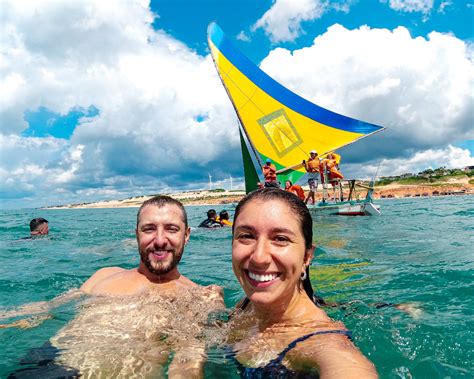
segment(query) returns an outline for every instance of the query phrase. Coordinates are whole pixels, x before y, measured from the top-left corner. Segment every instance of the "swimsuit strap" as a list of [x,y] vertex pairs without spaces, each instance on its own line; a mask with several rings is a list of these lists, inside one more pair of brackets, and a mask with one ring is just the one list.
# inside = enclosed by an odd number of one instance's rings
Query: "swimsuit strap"
[[281,363],[287,353],[295,347],[298,343],[306,340],[313,336],[317,335],[332,334],[339,334],[344,335],[351,339],[352,335],[352,332],[348,330],[328,330],[326,331],[318,331],[310,333],[298,338],[293,341],[281,352],[279,354],[276,358],[270,361],[267,366],[281,365]]

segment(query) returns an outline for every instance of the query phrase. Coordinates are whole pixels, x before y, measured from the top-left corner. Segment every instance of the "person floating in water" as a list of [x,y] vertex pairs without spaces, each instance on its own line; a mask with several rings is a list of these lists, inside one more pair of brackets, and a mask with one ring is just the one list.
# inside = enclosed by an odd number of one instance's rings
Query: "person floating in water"
[[315,192],[317,191],[319,176],[320,178],[320,163],[318,155],[315,150],[310,150],[310,157],[307,161],[303,160],[302,163],[304,167],[308,174],[308,178],[309,192],[305,200],[306,205],[311,198],[313,204],[315,204]]
[[341,323],[333,320],[314,302],[308,271],[314,252],[312,219],[308,209],[300,199],[286,191],[268,188],[252,192],[240,201],[235,211],[232,242],[232,265],[235,275],[246,295],[246,301],[242,302],[239,310],[231,318],[231,332],[228,341],[233,347],[236,362],[242,377],[291,377],[312,375],[323,378],[377,378],[375,367],[351,342],[351,332]]
[[[21,315],[43,314],[69,300],[88,295],[75,318],[51,338],[49,347],[57,352],[53,362],[36,369],[46,370],[55,366],[67,368],[66,377],[162,377],[168,365],[168,377],[202,377],[206,358],[204,344],[200,338],[200,334],[208,319],[208,313],[224,307],[222,288],[215,286],[201,287],[180,273],[178,267],[190,234],[186,212],[181,202],[167,196],[156,196],[144,202],[137,212],[136,237],[140,260],[138,268],[105,267],[97,271],[81,286],[80,290],[50,301],[25,305],[18,311],[0,313],[0,319],[17,317]],[[0,327],[24,327],[24,323],[16,323]],[[38,371],[37,377],[47,376]],[[28,326],[35,321],[30,317]]]
[[231,226],[233,225],[232,221],[230,221],[228,212],[226,210],[222,210],[219,214],[219,216],[215,219],[223,226]]
[[289,180],[287,180],[285,184],[285,190],[289,192],[293,193],[297,196],[303,201],[305,200],[305,195],[304,191],[300,185],[294,184]]
[[31,237],[48,235],[49,231],[48,221],[46,219],[42,218],[36,218],[31,220],[29,225],[30,229],[30,235]]
[[276,169],[275,165],[272,163],[271,159],[267,159],[265,165],[262,166],[263,175],[265,179],[264,187],[274,187],[279,188],[279,184],[277,180]]
[[207,219],[201,222],[198,226],[198,227],[205,228],[217,228],[222,227],[221,223],[217,220],[217,214],[215,210],[211,209],[207,211]]

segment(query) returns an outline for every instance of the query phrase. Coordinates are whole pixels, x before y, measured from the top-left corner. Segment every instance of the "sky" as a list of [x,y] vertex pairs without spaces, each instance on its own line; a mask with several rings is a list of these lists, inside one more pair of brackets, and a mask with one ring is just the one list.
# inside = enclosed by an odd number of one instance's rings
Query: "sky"
[[334,1],[312,0],[152,0],[82,1],[0,0],[0,208],[29,208],[123,198],[167,192],[209,188],[209,174],[214,188],[243,188],[243,170],[236,114],[216,73],[207,44],[207,25],[215,20],[235,45],[266,73],[297,94],[327,109],[388,128],[384,131],[337,151],[342,155],[341,168],[346,177],[367,178],[376,174],[384,176],[418,172],[436,167],[459,168],[474,164],[473,49],[474,1],[402,0],[360,0]]

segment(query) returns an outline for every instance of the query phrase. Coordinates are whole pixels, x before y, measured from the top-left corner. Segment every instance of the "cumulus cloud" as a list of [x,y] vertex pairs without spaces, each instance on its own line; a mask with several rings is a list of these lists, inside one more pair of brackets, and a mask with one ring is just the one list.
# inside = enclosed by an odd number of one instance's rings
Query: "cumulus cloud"
[[[29,206],[36,206],[140,195],[175,189],[206,188],[210,171],[215,185],[230,186],[230,175],[237,177],[242,169],[235,113],[217,76],[210,56],[201,56],[163,31],[153,29],[151,25],[156,16],[149,11],[148,2],[100,1],[85,0],[80,2],[32,1],[2,2],[0,81],[0,201]],[[468,153],[445,146],[472,137],[472,89],[473,82],[472,49],[455,37],[434,32],[426,38],[412,38],[404,27],[393,30],[361,28],[352,31],[336,25],[315,39],[311,47],[293,51],[274,49],[262,63],[262,68],[292,90],[322,106],[343,114],[390,127],[386,131],[347,148],[343,153],[343,168],[362,174],[370,172],[371,161],[384,160],[386,167],[398,167],[399,162],[413,162],[412,166],[429,164],[429,158],[421,159],[417,154],[422,151],[437,164],[445,166],[450,154],[458,154],[456,164],[467,165],[471,158]],[[60,115],[67,115],[73,109],[88,109],[92,106],[98,114],[80,119],[70,139],[21,137],[26,128],[25,111],[33,112],[41,107]],[[234,186],[241,184],[239,178],[234,178]]]
[[[433,7],[433,0],[389,0],[389,4],[390,8],[398,11],[407,12],[420,12],[424,14],[429,14]],[[386,3],[386,0],[382,0],[382,2]]]
[[375,159],[411,158],[419,150],[430,152],[465,139],[472,139],[474,121],[472,112],[474,75],[471,46],[453,36],[433,32],[426,38],[412,38],[405,28],[399,27],[392,31],[384,29],[371,29],[366,27],[350,30],[335,24],[315,39],[312,46],[294,51],[278,48],[272,51],[262,62],[261,66],[265,71],[298,94],[326,108],[345,115],[387,127],[388,129],[342,150],[345,159],[354,162],[366,160],[369,153]]
[[445,167],[449,169],[457,168],[461,168],[474,165],[474,157],[471,156],[469,150],[455,147],[449,145],[444,149],[428,149],[423,151],[419,151],[407,158],[382,159],[378,162],[369,164],[350,164],[346,166],[348,170],[358,177],[362,177],[369,178],[374,175],[378,170],[378,176],[392,176],[410,173],[415,174],[419,172],[430,168],[435,169],[441,167]]
[[[0,86],[0,110],[2,141],[1,178],[3,193],[19,188],[19,197],[36,189],[37,195],[50,199],[56,188],[72,198],[93,195],[91,191],[82,189],[110,187],[111,191],[96,191],[97,194],[129,193],[140,188],[151,188],[152,192],[167,186],[185,186],[203,176],[202,166],[215,164],[217,172],[234,171],[237,163],[220,161],[223,154],[236,155],[239,145],[235,116],[214,69],[211,57],[201,57],[185,45],[162,31],[153,29],[151,25],[155,17],[148,8],[148,2],[90,1],[81,2],[29,1],[2,3]],[[97,107],[98,116],[81,119],[69,141],[18,137],[29,127],[24,118],[25,111],[34,111],[42,107],[61,115],[67,115],[72,109]],[[133,183],[124,177],[134,176]]]
[[243,31],[241,31],[236,37],[237,40],[240,40],[245,42],[249,42],[251,40],[248,34]]
[[253,26],[254,31],[259,28],[263,28],[273,42],[293,41],[302,33],[301,22],[313,20],[320,18],[330,5],[329,1],[313,0],[301,0],[297,1],[285,0],[276,0],[272,6]]

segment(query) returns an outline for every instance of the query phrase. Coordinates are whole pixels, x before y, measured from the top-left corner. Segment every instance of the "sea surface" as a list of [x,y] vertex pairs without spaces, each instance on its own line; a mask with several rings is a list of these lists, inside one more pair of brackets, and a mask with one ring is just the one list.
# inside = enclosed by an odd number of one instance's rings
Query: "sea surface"
[[[383,215],[375,217],[315,216],[314,221],[314,238],[317,248],[311,270],[312,283],[318,294],[327,300],[348,303],[343,307],[328,310],[329,315],[344,322],[353,333],[354,342],[375,364],[381,378],[474,378],[474,293],[473,289],[474,253],[474,196],[394,199],[380,200]],[[80,285],[97,270],[106,266],[137,267],[138,261],[134,232],[137,208],[122,209],[2,210],[0,216],[0,314],[23,304],[49,300]],[[188,206],[187,210],[192,233],[180,266],[182,273],[201,285],[218,284],[224,288],[226,305],[230,307],[243,295],[231,269],[231,229],[201,230],[195,228],[204,217],[209,206]],[[73,301],[53,310],[51,317],[33,327],[0,329],[0,378],[23,368],[42,364],[40,358],[35,362],[33,357],[62,328],[74,318],[77,309]],[[209,378],[238,377],[235,368],[220,351],[210,349],[204,375]],[[28,222],[34,216],[49,219],[50,237],[36,239],[20,239],[29,235]],[[375,307],[380,302],[403,304],[404,311],[393,307]],[[235,205],[214,206],[219,211],[225,208],[233,215]],[[0,320],[6,324],[22,317]]]

